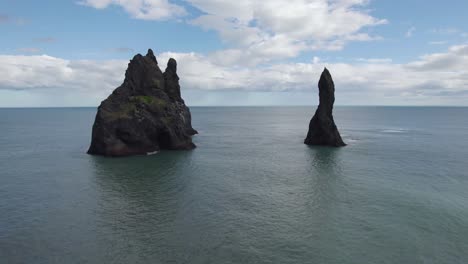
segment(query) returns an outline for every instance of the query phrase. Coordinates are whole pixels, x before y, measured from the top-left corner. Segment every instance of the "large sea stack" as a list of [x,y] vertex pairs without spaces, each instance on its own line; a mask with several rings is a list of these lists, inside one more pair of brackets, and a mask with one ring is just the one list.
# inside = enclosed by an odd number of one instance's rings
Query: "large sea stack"
[[151,153],[164,149],[171,150],[189,150],[195,148],[191,136],[198,133],[192,128],[190,111],[181,97],[179,78],[177,74],[177,62],[173,59],[169,60],[166,71],[162,73],[151,48],[145,56],[138,54],[131,60],[125,74],[125,79],[122,85],[114,90],[112,94],[99,106],[92,132],[92,139],[88,154],[118,157]]
[[332,115],[335,98],[335,88],[333,80],[329,71],[325,68],[322,74],[318,85],[319,87],[319,98],[320,102],[315,114],[311,120],[309,126],[309,130],[304,143],[308,145],[317,145],[337,147],[347,146],[342,139],[336,126]]

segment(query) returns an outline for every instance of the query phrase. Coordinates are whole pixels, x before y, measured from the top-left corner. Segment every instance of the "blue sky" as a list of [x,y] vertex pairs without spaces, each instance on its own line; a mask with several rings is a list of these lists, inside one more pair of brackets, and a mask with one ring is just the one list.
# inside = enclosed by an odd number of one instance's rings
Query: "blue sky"
[[179,64],[183,95],[190,105],[316,105],[316,84],[323,66],[330,69],[337,85],[337,104],[346,105],[468,105],[468,76],[464,71],[468,65],[468,23],[466,13],[468,2],[459,0],[446,1],[318,0],[225,1],[213,0],[96,0],[44,1],[1,0],[0,5],[0,32],[3,37],[0,46],[0,107],[45,106],[95,106],[122,82],[126,64],[135,53],[144,53],[150,47],[157,53],[161,69],[169,57],[177,58]]

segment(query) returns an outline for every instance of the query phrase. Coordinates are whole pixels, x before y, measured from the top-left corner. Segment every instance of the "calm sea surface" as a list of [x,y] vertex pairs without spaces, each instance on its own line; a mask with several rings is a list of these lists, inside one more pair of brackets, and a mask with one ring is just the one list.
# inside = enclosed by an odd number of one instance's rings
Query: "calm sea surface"
[[302,143],[315,107],[269,107],[197,108],[192,109],[194,126],[201,133],[193,139],[199,148],[189,152],[167,151],[151,156],[112,159],[86,155],[95,113],[93,108],[61,109],[0,109],[0,263],[325,263],[438,263],[468,263],[468,108],[339,107],[335,109],[335,120],[348,146],[340,149],[309,147]]

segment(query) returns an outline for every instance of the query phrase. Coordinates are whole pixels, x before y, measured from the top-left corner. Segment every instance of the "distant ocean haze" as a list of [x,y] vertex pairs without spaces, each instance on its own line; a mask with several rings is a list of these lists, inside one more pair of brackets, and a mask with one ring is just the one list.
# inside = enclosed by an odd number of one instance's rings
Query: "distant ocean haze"
[[96,108],[0,109],[0,263],[468,263],[468,115],[468,108],[424,107],[335,107],[334,115],[337,126],[347,146],[343,148],[310,147],[303,144],[310,119],[317,108],[312,107],[191,107],[194,128],[201,133],[193,138],[198,148],[192,151],[162,151],[154,155],[112,159],[87,155]]

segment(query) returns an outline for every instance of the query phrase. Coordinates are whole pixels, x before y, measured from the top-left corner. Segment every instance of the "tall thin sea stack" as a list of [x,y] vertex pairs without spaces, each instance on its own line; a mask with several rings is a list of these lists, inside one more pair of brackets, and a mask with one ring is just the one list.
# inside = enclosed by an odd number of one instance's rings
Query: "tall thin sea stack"
[[146,56],[138,54],[131,60],[128,66],[123,84],[119,87],[99,106],[93,127],[91,144],[88,153],[93,155],[114,156],[125,156],[152,153],[163,149],[174,150],[189,150],[195,148],[191,136],[198,133],[192,128],[190,111],[181,97],[179,79],[177,72],[177,62],[173,59],[169,60],[166,71],[162,74],[152,50],[150,48]]
[[333,80],[329,71],[325,68],[322,74],[318,85],[319,87],[319,96],[320,100],[318,108],[309,125],[309,130],[304,143],[308,145],[317,145],[337,147],[347,146],[342,139],[335,123],[332,115],[335,98],[335,88]]

